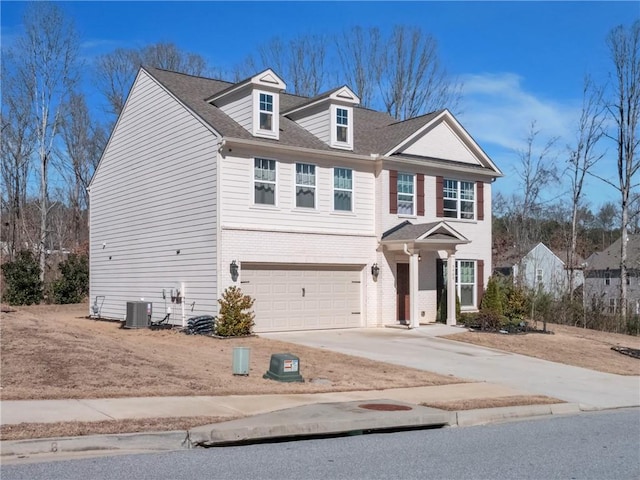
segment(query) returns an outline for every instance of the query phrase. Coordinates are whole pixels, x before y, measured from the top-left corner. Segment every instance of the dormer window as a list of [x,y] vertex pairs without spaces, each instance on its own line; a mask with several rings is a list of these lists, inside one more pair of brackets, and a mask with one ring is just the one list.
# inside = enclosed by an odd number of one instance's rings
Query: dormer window
[[353,130],[352,126],[353,112],[353,108],[348,106],[338,105],[332,105],[330,110],[331,114],[331,147],[352,150],[353,148]]
[[262,130],[273,131],[273,95],[265,93],[259,93],[259,121],[260,129]]
[[339,142],[348,142],[348,133],[349,123],[348,114],[348,110],[341,108],[336,108],[336,140]]

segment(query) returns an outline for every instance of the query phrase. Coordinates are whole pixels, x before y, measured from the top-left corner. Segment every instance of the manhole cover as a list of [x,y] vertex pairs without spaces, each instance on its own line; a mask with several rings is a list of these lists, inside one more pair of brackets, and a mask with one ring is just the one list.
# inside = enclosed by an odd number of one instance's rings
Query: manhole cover
[[412,410],[412,407],[402,405],[394,404],[377,403],[373,404],[365,404],[359,405],[359,408],[380,411],[403,411]]

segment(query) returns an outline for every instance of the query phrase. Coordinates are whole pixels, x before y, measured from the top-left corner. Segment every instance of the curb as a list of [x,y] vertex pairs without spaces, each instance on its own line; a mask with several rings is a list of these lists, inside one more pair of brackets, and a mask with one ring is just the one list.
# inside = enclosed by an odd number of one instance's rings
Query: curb
[[462,427],[466,426],[483,425],[491,423],[499,423],[522,418],[552,415],[574,414],[582,411],[581,405],[573,403],[557,403],[559,404],[537,405],[506,407],[501,407],[471,410],[452,412],[450,425]]
[[[75,453],[80,452],[89,453],[93,452],[136,451],[170,451],[193,448],[189,431],[168,431],[160,432],[99,435],[76,437],[65,437],[8,441],[0,442],[0,456],[5,459],[25,457],[30,455]],[[462,427],[506,422],[518,419],[557,415],[576,414],[583,410],[579,404],[571,403],[562,403],[557,404],[491,408],[450,412],[448,427]],[[335,432],[341,431],[336,424],[331,430]],[[317,432],[306,431],[307,436]],[[360,428],[367,429],[363,424]]]
[[169,431],[162,432],[115,434],[99,435],[72,437],[62,437],[42,439],[32,439],[0,442],[0,457],[5,458],[11,456],[22,456],[42,454],[102,451],[137,450],[152,451],[163,451],[190,448],[187,431]]

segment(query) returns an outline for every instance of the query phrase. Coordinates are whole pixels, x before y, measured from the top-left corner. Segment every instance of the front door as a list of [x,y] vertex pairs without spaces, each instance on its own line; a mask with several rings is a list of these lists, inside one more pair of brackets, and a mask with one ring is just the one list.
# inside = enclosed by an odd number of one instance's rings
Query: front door
[[397,300],[397,320],[401,323],[406,324],[410,324],[410,309],[409,264],[399,263],[397,266],[396,282]]

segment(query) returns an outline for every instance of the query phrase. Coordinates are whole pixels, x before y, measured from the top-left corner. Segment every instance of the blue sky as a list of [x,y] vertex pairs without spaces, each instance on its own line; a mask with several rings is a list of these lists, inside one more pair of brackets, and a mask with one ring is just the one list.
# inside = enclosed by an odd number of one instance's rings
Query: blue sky
[[[231,69],[273,36],[286,38],[308,33],[333,34],[353,26],[389,28],[396,23],[420,27],[438,40],[440,56],[448,71],[464,83],[464,93],[459,120],[505,173],[506,177],[495,184],[496,190],[509,194],[515,187],[514,169],[518,161],[514,151],[522,147],[532,121],[536,120],[541,140],[558,135],[557,162],[561,168],[566,157],[565,146],[573,141],[576,121],[579,112],[584,74],[589,73],[599,82],[606,81],[610,65],[605,40],[610,29],[620,24],[628,25],[640,16],[640,3],[636,2],[60,2],[64,9],[74,20],[81,36],[83,57],[89,62],[98,55],[120,47],[137,47],[160,41],[174,42],[182,49],[198,53],[223,71]],[[10,43],[20,32],[24,3],[1,1],[2,44]],[[597,179],[590,179],[587,194],[595,208],[605,201],[617,201],[617,191]],[[607,158],[601,161],[597,173],[615,181],[614,144],[607,147]],[[550,199],[563,194],[567,187],[559,187],[545,193]]]

